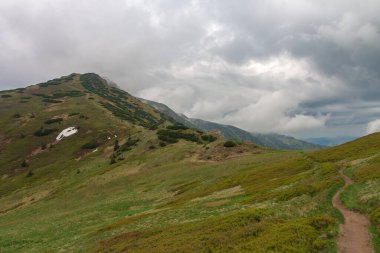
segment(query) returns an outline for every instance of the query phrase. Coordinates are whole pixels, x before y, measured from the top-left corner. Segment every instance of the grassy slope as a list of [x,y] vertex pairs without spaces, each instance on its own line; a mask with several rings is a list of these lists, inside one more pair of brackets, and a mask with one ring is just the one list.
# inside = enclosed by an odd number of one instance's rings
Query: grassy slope
[[[1,119],[5,130],[0,134],[12,139],[11,143],[2,142],[3,147],[21,147],[5,149],[8,155],[0,156],[1,171],[0,192],[0,252],[54,252],[58,251],[79,252],[85,251],[106,252],[232,252],[336,252],[335,242],[340,215],[331,206],[331,197],[342,182],[337,176],[341,159],[352,160],[372,156],[380,150],[380,136],[374,135],[342,147],[307,154],[294,151],[276,151],[247,146],[224,148],[222,140],[207,145],[183,141],[160,148],[154,131],[119,120],[97,103],[101,98],[92,94],[79,98],[64,98],[71,111],[79,111],[89,117],[88,121],[77,117],[75,122],[65,120],[59,128],[73,124],[80,124],[81,130],[77,137],[68,138],[48,151],[30,159],[30,167],[34,172],[33,177],[25,177],[26,172],[19,165],[22,158],[28,154],[41,139],[30,135],[45,120],[68,111],[60,112],[63,106],[52,105],[49,110],[39,104],[40,98],[32,97],[29,107],[11,106],[19,94],[12,92],[12,98],[1,98],[0,107],[7,116]],[[125,159],[110,165],[109,159],[114,143],[105,141],[98,152],[85,154],[79,161],[75,160],[81,145],[89,140],[95,133],[102,137],[103,130],[111,126],[125,142],[127,134],[138,135],[141,140],[135,148],[122,154]],[[25,130],[14,127],[29,113],[28,109],[33,108],[39,121],[28,121]],[[364,167],[353,172],[366,171],[364,181],[373,180],[377,172],[366,163]],[[21,130],[27,132],[26,137],[18,140]],[[207,160],[199,160],[205,153],[212,158]],[[73,79],[72,88],[81,89]],[[12,118],[18,112],[23,118]],[[49,141],[54,135],[43,138]],[[229,155],[236,157],[219,159]],[[364,174],[357,174],[358,180]],[[26,139],[30,144],[21,143]],[[42,89],[54,89],[49,86]],[[368,144],[367,149],[360,148]],[[18,166],[15,173],[13,166]],[[89,95],[96,99],[88,99]]]
[[319,154],[314,157],[320,161],[344,161],[346,174],[353,178],[355,183],[347,188],[345,192],[342,195],[342,200],[344,204],[353,210],[358,211],[369,216],[371,220],[371,225],[370,230],[372,234],[372,239],[377,253],[380,252],[380,168],[380,133],[375,133],[351,142],[317,153]]
[[[327,250],[333,248],[334,227],[332,217],[336,216],[329,204],[327,196],[333,191],[335,182],[331,176],[335,173],[333,167],[323,171],[312,166],[297,153],[271,152],[230,159],[220,163],[196,162],[186,158],[188,154],[199,149],[198,145],[186,142],[183,142],[142,154],[131,152],[124,163],[111,166],[99,159],[88,160],[81,169],[80,175],[73,170],[64,177],[54,180],[54,184],[62,186],[46,198],[33,204],[0,216],[0,230],[1,246],[8,252],[53,250],[64,249],[68,251],[77,251],[94,248],[96,241],[105,240],[98,250],[103,252],[105,244],[107,249],[123,249],[130,246],[129,235],[136,235],[133,240],[134,251],[175,252],[180,249],[191,251],[201,249],[221,250],[226,247],[240,251],[244,249],[250,250],[256,248],[264,242],[271,242],[268,247],[278,251],[286,248],[297,249],[301,252],[323,249]],[[310,183],[326,182],[331,183],[331,189],[305,194]],[[285,167],[266,166],[274,161],[277,165],[294,158],[299,167],[284,174]],[[262,182],[267,181],[269,175],[273,181],[269,187]],[[207,228],[210,233],[206,237],[200,232]],[[254,187],[247,182],[251,181],[259,186]],[[271,170],[271,174],[264,174],[266,169]],[[28,194],[37,190],[28,189]],[[240,181],[237,175],[244,175]],[[230,238],[230,233],[237,234]],[[115,235],[122,235],[110,240]],[[277,197],[282,201],[274,201]],[[233,177],[233,181],[226,180]],[[188,240],[193,242],[190,246]]]

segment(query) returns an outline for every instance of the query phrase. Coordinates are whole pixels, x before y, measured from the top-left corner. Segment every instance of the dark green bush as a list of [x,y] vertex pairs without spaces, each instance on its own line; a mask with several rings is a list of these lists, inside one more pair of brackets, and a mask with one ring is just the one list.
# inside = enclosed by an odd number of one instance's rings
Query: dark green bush
[[35,136],[40,137],[42,136],[46,136],[59,130],[57,129],[46,129],[42,127],[40,129],[35,132],[34,133]]
[[94,140],[91,141],[81,146],[82,149],[95,149],[100,146],[100,143],[98,141]]
[[13,118],[21,118],[21,115],[18,113],[17,113],[13,115]]
[[139,139],[136,139],[128,138],[127,142],[122,145],[121,144],[120,150],[123,151],[128,151],[130,150],[132,146],[136,145],[139,141]]
[[42,100],[42,102],[49,103],[61,103],[64,101],[58,100],[47,98],[46,98]]
[[75,113],[71,113],[67,116],[71,117],[74,116],[81,114],[77,112],[73,112]]
[[174,130],[185,130],[189,129],[188,127],[184,125],[179,123],[175,123],[174,125],[170,125],[166,127],[167,129]]
[[228,148],[233,147],[237,146],[236,145],[236,143],[234,141],[230,140],[229,140],[225,142],[223,146]]
[[173,138],[169,136],[163,135],[158,135],[159,140],[169,143],[174,143],[178,142],[178,139]]
[[189,132],[184,132],[180,130],[162,129],[161,129],[157,131],[158,138],[163,141],[169,142],[170,143],[174,143],[178,141],[180,139],[184,139],[189,141],[198,142],[199,144],[200,140],[199,137],[197,134]]
[[211,135],[201,135],[202,140],[208,142],[212,142],[216,140],[217,138],[215,136]]
[[12,97],[12,95],[6,94],[0,96],[3,98],[8,98]]
[[47,120],[43,123],[48,124],[59,123],[63,121],[63,118],[53,118],[48,120]]
[[29,166],[29,165],[26,160],[23,160],[22,164],[21,162],[21,167],[25,168]]
[[120,146],[118,140],[115,140],[114,147],[114,151],[115,151],[119,150]]

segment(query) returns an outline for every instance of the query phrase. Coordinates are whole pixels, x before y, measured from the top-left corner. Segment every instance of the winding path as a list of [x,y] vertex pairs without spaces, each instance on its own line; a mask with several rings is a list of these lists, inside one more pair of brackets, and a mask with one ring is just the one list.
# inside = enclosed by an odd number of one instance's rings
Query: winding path
[[367,217],[361,214],[352,211],[345,207],[340,200],[341,193],[345,190],[347,186],[353,184],[352,179],[347,176],[343,174],[343,169],[340,169],[340,175],[344,178],[345,184],[334,196],[332,200],[333,206],[339,210],[343,215],[346,223],[340,225],[340,234],[338,240],[338,247],[340,253],[373,253],[374,251],[371,245],[369,233],[367,227],[369,225],[369,221]]

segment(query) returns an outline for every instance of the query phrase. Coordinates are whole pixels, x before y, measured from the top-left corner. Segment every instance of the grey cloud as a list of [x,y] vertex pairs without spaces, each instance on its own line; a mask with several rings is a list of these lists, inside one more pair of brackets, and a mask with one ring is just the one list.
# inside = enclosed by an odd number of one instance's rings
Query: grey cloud
[[268,1],[246,0],[235,1],[225,0],[193,0],[179,1],[169,0],[147,1],[142,0],[88,1],[6,0],[0,2],[0,88],[7,88],[23,86],[74,72],[95,72],[108,77],[133,94],[162,102],[187,115],[236,125],[252,131],[274,131],[300,136],[336,135],[345,132],[352,136],[367,133],[367,123],[376,121],[380,116],[378,99],[380,95],[380,5],[376,0],[357,1],[353,0]]

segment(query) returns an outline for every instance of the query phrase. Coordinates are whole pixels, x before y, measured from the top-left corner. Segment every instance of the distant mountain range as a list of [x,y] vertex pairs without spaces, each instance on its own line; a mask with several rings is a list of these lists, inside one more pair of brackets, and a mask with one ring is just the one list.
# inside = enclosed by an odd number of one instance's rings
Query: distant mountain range
[[307,142],[325,146],[330,146],[330,147],[339,145],[356,139],[359,137],[349,136],[341,136],[339,137],[326,137],[314,138],[310,138],[302,139]]
[[165,104],[140,98],[144,102],[150,105],[159,111],[171,117],[175,120],[189,127],[196,128],[203,131],[209,131],[216,130],[220,132],[225,138],[230,139],[235,139],[249,141],[259,145],[276,149],[306,150],[317,149],[321,149],[325,147],[325,145],[317,144],[312,143],[287,136],[273,133],[269,134],[252,133],[239,128],[234,126],[221,124],[200,119],[189,118],[182,114],[182,115],[177,113]]

